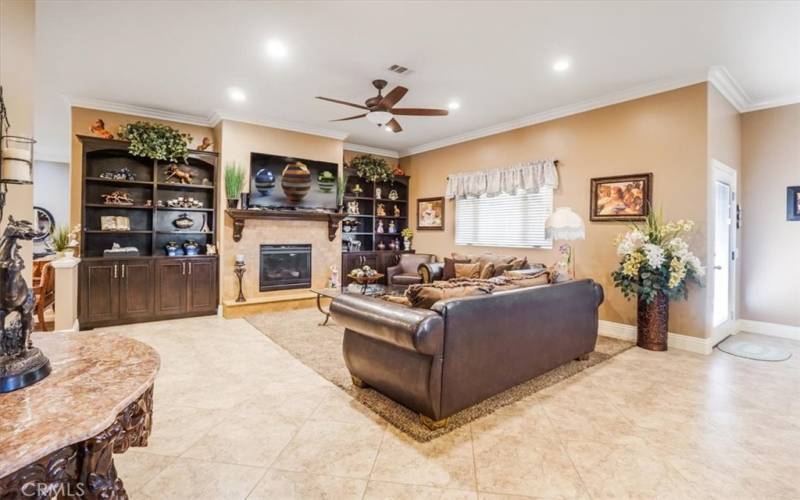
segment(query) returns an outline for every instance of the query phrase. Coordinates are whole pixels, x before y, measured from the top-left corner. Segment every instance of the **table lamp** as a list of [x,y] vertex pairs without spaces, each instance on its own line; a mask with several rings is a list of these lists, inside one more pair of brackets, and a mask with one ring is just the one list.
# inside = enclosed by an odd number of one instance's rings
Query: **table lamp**
[[[585,239],[585,225],[583,219],[569,207],[558,207],[547,219],[545,223],[545,233],[547,237],[553,240],[560,240],[564,241],[581,240]],[[574,279],[575,275],[574,264],[574,251],[572,245],[567,242],[566,263],[567,272],[570,278]]]

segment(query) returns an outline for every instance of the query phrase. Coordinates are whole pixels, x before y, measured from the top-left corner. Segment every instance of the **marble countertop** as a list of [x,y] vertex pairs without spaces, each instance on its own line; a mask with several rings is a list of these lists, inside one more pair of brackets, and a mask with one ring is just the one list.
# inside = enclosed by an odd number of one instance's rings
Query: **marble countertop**
[[53,372],[43,380],[23,389],[0,395],[0,478],[63,447],[95,436],[113,423],[117,415],[129,404],[137,399],[153,384],[160,362],[158,353],[146,344],[117,334],[97,332],[79,332],[75,333],[37,333],[33,335],[34,344],[50,359]]

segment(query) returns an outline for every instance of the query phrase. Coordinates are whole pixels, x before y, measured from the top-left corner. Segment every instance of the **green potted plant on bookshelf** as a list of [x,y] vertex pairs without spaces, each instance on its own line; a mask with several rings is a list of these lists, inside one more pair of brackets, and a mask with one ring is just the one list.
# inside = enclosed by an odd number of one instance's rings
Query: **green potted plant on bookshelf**
[[226,166],[225,171],[225,186],[228,208],[233,209],[237,208],[244,181],[245,173],[243,167],[233,162],[229,162]]
[[120,126],[119,131],[119,137],[124,140],[130,141],[129,151],[132,155],[176,163],[180,162],[187,163],[188,147],[193,138],[190,134],[184,133],[170,126],[157,123],[139,121]]
[[391,182],[394,178],[394,174],[389,168],[387,162],[383,159],[367,154],[359,155],[353,158],[350,163],[350,168],[354,169],[357,176],[372,182]]

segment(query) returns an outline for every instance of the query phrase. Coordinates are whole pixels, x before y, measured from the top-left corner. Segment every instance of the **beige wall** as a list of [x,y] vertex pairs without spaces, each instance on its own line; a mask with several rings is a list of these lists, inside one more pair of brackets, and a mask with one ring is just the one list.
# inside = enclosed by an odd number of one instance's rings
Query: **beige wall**
[[[11,125],[8,131],[9,135],[33,137],[35,49],[35,2],[27,0],[1,0],[0,5],[0,84],[3,88],[3,95]],[[3,220],[0,224],[0,231],[5,225],[5,220],[11,215],[18,219],[33,221],[33,188],[29,185],[9,185]],[[25,275],[29,283],[31,276],[32,242],[21,242],[22,247],[20,254],[27,264]]]
[[800,327],[800,300],[797,295],[800,281],[800,266],[797,261],[800,247],[800,222],[786,221],[786,187],[800,185],[800,104],[793,105],[742,114],[742,154],[743,176],[741,196],[743,210],[742,239],[742,279],[740,289],[740,318]]
[[[238,287],[232,273],[233,266],[236,254],[244,254],[251,270],[245,276],[244,288],[248,299],[256,298],[280,292],[258,292],[258,274],[253,270],[258,261],[258,244],[263,243],[269,244],[282,243],[312,243],[313,286],[323,286],[329,274],[328,268],[332,265],[340,267],[341,255],[341,231],[337,232],[337,238],[331,243],[327,238],[327,222],[288,222],[247,220],[242,239],[238,244],[232,240],[233,229],[231,219],[219,212],[221,226],[220,267],[223,300],[236,299]],[[242,164],[249,176],[244,185],[249,189],[250,155],[256,153],[280,155],[335,163],[341,166],[343,158],[343,141],[339,140],[233,121],[224,120],[215,129],[221,145],[222,166],[232,163]],[[224,189],[220,189],[219,207],[226,204]]]
[[[71,112],[71,152],[70,175],[70,225],[80,223],[82,186],[81,182],[82,162],[82,146],[76,135],[93,135],[90,129],[98,118],[103,119],[105,128],[117,136],[119,126],[137,121],[142,121],[165,124],[175,128],[185,133],[189,133],[194,138],[189,148],[196,148],[204,136],[214,139],[214,130],[208,127],[193,125],[112,112],[76,107],[72,107]],[[216,144],[208,151],[218,151]]]
[[[591,277],[603,285],[607,298],[600,311],[602,319],[635,325],[636,303],[626,301],[611,283],[610,274],[617,264],[613,240],[617,234],[626,230],[625,223],[589,222],[589,184],[592,177],[649,172],[654,174],[654,203],[669,219],[688,218],[697,221],[698,232],[693,240],[693,248],[702,261],[706,261],[707,179],[707,85],[699,84],[688,87],[420,154],[401,159],[401,164],[411,176],[411,217],[415,217],[415,198],[443,195],[448,173],[507,166],[521,161],[554,158],[558,159],[561,184],[555,195],[555,206],[570,206],[584,218],[587,224],[587,240],[576,242],[576,264],[578,277]],[[446,209],[446,229],[440,232],[416,232],[414,243],[416,250],[443,256],[455,250],[466,252],[492,251],[527,255],[530,259],[551,264],[556,260],[556,250],[455,247],[454,242],[454,202],[448,201]],[[688,302],[674,302],[671,308],[670,331],[698,337],[706,336],[706,293],[692,286]]]

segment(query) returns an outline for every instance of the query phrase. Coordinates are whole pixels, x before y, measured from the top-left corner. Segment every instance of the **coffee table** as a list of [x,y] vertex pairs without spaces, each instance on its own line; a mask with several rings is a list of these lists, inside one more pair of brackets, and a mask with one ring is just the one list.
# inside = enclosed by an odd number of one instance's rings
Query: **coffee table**
[[326,326],[330,317],[330,308],[327,310],[323,309],[321,302],[323,298],[328,298],[332,300],[343,294],[358,294],[370,296],[393,295],[403,295],[407,287],[394,285],[388,286],[377,284],[373,284],[368,287],[363,287],[361,284],[353,283],[343,288],[312,288],[311,291],[316,294],[316,304],[319,311],[325,315],[325,319],[318,325],[322,326]]

